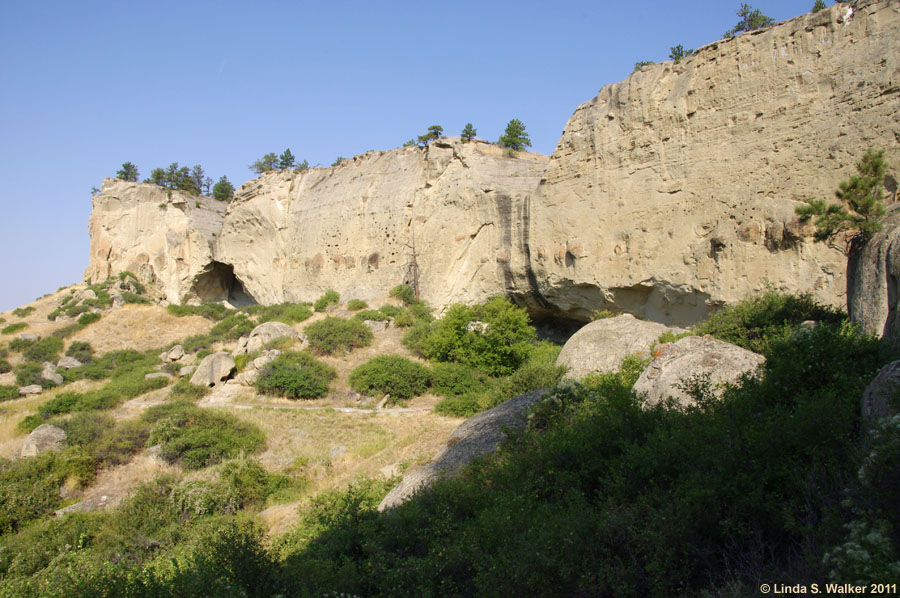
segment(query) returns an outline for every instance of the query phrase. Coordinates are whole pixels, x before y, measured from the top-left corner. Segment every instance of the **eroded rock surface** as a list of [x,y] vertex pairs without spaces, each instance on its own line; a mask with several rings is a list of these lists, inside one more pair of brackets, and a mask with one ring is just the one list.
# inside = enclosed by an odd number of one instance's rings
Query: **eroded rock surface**
[[886,338],[896,345],[900,340],[900,278],[900,211],[895,206],[883,221],[881,230],[873,235],[867,242],[854,244],[848,263],[848,310],[852,320],[863,328],[866,332]]
[[191,376],[190,383],[199,386],[214,386],[229,377],[235,368],[235,362],[231,354],[226,352],[217,352],[203,358]]
[[20,458],[34,457],[46,452],[60,450],[67,437],[66,432],[59,427],[48,424],[41,424],[30,433],[26,438],[22,447],[19,452]]
[[861,403],[861,414],[863,419],[869,421],[894,415],[900,410],[900,361],[895,361],[885,365],[864,391]]

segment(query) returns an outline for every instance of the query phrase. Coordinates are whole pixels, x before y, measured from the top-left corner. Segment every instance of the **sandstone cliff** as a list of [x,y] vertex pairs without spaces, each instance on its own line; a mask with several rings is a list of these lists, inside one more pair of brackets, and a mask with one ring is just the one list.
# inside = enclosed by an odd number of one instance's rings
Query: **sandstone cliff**
[[770,284],[781,290],[811,291],[822,301],[842,305],[845,293],[845,258],[841,253],[802,238],[794,213],[795,200],[805,197],[832,197],[838,182],[854,172],[853,165],[867,148],[885,149],[889,164],[900,164],[900,4],[883,0],[852,3],[852,16],[845,18],[848,3],[805,15],[770,28],[707,45],[679,64],[669,62],[645,67],[622,82],[604,87],[597,97],[579,107],[568,122],[531,209],[531,255],[539,292],[555,310],[582,317],[591,309],[610,308],[668,323],[685,323],[701,319],[712,306],[738,301]]
[[90,278],[96,280],[128,268],[172,302],[224,299],[270,303],[314,299],[330,287],[347,297],[375,298],[408,277],[409,245],[414,237],[423,297],[437,307],[507,293],[536,312],[585,320],[593,309],[609,309],[671,324],[692,324],[720,305],[736,302],[769,286],[786,291],[810,291],[823,302],[842,306],[846,296],[845,255],[810,239],[793,212],[801,197],[832,197],[836,184],[853,172],[853,164],[868,148],[885,149],[888,163],[900,165],[900,4],[886,0],[862,0],[804,15],[767,29],[709,44],[681,62],[646,66],[575,110],[551,159],[529,153],[510,159],[492,144],[440,140],[429,147],[366,153],[333,168],[269,173],[241,186],[223,218],[221,205],[143,185],[108,180],[93,202]]

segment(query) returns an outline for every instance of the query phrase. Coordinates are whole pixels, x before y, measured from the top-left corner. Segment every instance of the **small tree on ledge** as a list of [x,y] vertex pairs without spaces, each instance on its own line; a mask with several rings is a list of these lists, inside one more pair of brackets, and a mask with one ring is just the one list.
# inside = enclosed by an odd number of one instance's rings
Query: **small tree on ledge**
[[515,152],[531,146],[531,142],[527,132],[525,130],[525,125],[518,119],[512,119],[508,123],[504,133],[498,140],[499,145]]

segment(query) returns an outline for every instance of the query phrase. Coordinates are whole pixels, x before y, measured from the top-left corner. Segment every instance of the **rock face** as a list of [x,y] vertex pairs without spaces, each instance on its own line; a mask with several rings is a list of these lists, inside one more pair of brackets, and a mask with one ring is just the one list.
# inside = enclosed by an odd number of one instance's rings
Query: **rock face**
[[24,458],[33,457],[46,452],[60,450],[67,437],[65,431],[58,427],[48,424],[42,424],[33,430],[28,436],[19,452],[19,457]]
[[248,353],[260,350],[264,345],[273,340],[280,338],[299,338],[299,334],[295,329],[288,325],[281,322],[269,321],[271,322],[265,322],[255,327],[250,334],[246,346],[246,351]]
[[848,310],[852,320],[863,328],[866,332],[886,338],[897,344],[900,340],[900,319],[897,314],[900,309],[900,211],[895,206],[884,219],[882,229],[864,244],[858,244],[853,247],[848,262]]
[[541,400],[548,389],[539,389],[513,398],[491,409],[478,414],[461,424],[452,434],[444,446],[431,462],[407,473],[399,485],[388,494],[379,505],[378,510],[383,511],[392,509],[400,505],[421,489],[429,486],[438,479],[455,473],[477,456],[493,451],[505,437],[505,430],[520,429],[526,425],[528,409]]
[[679,387],[682,382],[698,376],[708,376],[716,394],[720,394],[717,388],[724,383],[735,383],[746,373],[753,372],[766,361],[762,356],[737,346],[708,336],[702,337],[690,336],[668,344],[661,345],[654,351],[657,356],[644,371],[634,385],[634,392],[647,394],[645,405],[654,405],[670,397],[674,398],[679,404],[685,406],[693,403],[693,399]]
[[193,373],[189,383],[200,386],[213,386],[225,379],[232,373],[235,368],[235,362],[230,353],[224,352],[218,352],[207,356],[198,364],[197,368]]
[[647,354],[649,348],[665,331],[681,332],[681,329],[673,329],[658,323],[638,320],[630,314],[624,314],[619,316],[597,320],[583,327],[566,342],[557,359],[556,365],[566,366],[568,370],[563,378],[577,380],[593,372],[617,372],[622,361],[629,354]]
[[853,165],[868,148],[885,149],[888,163],[900,165],[900,146],[896,141],[900,125],[900,50],[900,14],[894,1],[855,1],[853,16],[845,21],[846,3],[795,18],[770,28],[706,45],[678,64],[667,62],[644,67],[621,82],[603,88],[597,97],[579,107],[567,124],[531,208],[530,252],[539,294],[558,310],[585,319],[589,310],[610,307],[656,321],[679,324],[698,321],[711,307],[737,302],[771,284],[780,291],[811,291],[818,300],[841,306],[845,293],[845,257],[839,252],[806,239],[793,211],[799,198],[832,198],[838,182],[855,173]]
[[867,148],[884,148],[888,163],[899,164],[900,12],[891,0],[857,0],[848,19],[846,3],[797,17],[776,26],[709,44],[680,62],[651,65],[604,89],[572,115],[551,159],[529,153],[508,159],[497,146],[445,138],[427,147],[364,153],[333,168],[270,172],[241,186],[224,216],[222,204],[141,184],[106,179],[91,218],[91,281],[130,269],[161,297],[173,302],[226,299],[234,303],[314,300],[330,287],[344,295],[370,301],[404,280],[414,238],[422,296],[438,309],[456,301],[476,302],[497,294],[511,295],[535,313],[587,320],[593,309],[609,309],[668,324],[693,324],[721,305],[737,302],[770,286],[783,291],[809,291],[826,304],[842,305],[846,295],[845,258],[840,251],[812,242],[793,212],[802,197],[829,197]]
[[[863,419],[869,421],[894,415],[900,406],[900,361],[894,361],[884,366],[876,377],[867,387],[863,395],[861,403],[861,414]],[[896,403],[892,405],[894,399],[899,399]]]

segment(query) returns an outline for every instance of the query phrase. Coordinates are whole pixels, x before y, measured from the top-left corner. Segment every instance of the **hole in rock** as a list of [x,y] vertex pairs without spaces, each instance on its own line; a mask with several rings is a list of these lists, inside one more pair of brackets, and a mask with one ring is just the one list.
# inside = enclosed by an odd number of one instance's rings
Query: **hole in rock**
[[196,276],[191,288],[191,294],[203,302],[216,302],[226,300],[235,307],[241,307],[256,304],[256,300],[247,292],[239,279],[235,276],[233,266],[221,262],[213,261],[200,273]]

